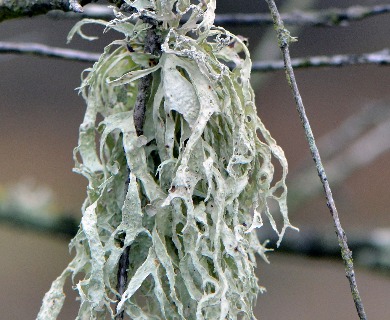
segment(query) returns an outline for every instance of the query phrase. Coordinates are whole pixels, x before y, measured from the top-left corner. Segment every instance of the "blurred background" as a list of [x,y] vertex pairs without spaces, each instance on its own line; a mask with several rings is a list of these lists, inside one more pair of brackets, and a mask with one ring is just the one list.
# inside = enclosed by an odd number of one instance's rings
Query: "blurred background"
[[[80,208],[86,194],[86,179],[72,172],[73,165],[72,152],[77,143],[79,125],[82,121],[85,105],[75,89],[80,83],[80,73],[92,64],[29,56],[2,54],[0,58],[0,201],[5,209],[12,202],[17,203],[20,209],[49,215],[64,214],[80,219]],[[314,133],[320,143],[320,151],[325,150],[325,169],[329,169],[329,178],[342,223],[352,240],[373,232],[389,243],[390,209],[390,152],[389,118],[390,100],[390,69],[385,66],[364,65],[338,68],[313,68],[296,70],[297,80]],[[270,264],[258,260],[259,283],[267,288],[267,293],[259,297],[256,309],[258,319],[353,319],[357,318],[341,258],[307,257],[301,254],[283,252],[283,242],[280,249],[269,254]],[[270,73],[254,74],[254,83],[259,114],[266,126],[284,150],[289,161],[290,220],[302,233],[288,232],[287,237],[294,237],[300,241],[308,234],[328,235],[337,246],[332,220],[325,203],[315,169],[283,71]],[[2,319],[34,319],[40,307],[41,300],[53,281],[63,270],[71,258],[68,251],[69,238],[21,229],[1,221],[0,228],[0,308]],[[335,27],[288,27],[299,40],[290,47],[292,57],[374,52],[389,47],[390,13]],[[31,42],[98,52],[116,36],[113,31],[101,36],[99,40],[91,43],[76,37],[70,44],[66,46],[66,35],[76,21],[69,19],[57,20],[44,16],[1,22],[0,27],[0,41]],[[379,272],[368,267],[376,262],[369,262],[375,252],[370,247],[363,252],[368,261],[356,267],[358,284],[369,319],[390,319],[390,270],[385,268]],[[253,60],[280,59],[275,37],[268,41],[271,28],[263,26],[228,28],[232,32],[248,38]],[[333,7],[346,8],[353,5],[371,6],[387,2],[370,0],[352,1],[306,0],[302,1],[279,1],[281,13],[301,8],[308,10],[324,10]],[[267,12],[265,1],[251,0],[219,0],[217,4],[217,13],[244,13]],[[76,298],[68,283],[68,296],[60,319],[74,319],[78,309]],[[85,27],[86,34],[100,35],[103,29],[99,27]],[[390,259],[390,254],[381,258]]]

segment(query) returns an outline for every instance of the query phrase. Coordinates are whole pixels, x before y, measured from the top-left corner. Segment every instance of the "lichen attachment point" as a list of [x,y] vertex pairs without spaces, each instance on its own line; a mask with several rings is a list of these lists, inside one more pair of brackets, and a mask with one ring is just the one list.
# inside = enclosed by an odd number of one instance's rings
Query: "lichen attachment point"
[[[81,31],[82,24],[97,23],[124,34],[124,38],[108,45],[97,63],[86,71],[80,90],[87,104],[86,114],[80,129],[79,145],[75,150],[76,171],[89,179],[88,194],[82,209],[83,215],[79,232],[70,244],[76,255],[65,271],[54,283],[44,299],[38,319],[55,319],[61,310],[64,297],[62,290],[66,277],[83,274],[83,279],[74,285],[80,296],[79,319],[113,319],[122,312],[133,319],[254,319],[253,305],[261,288],[254,273],[257,253],[265,258],[266,248],[260,244],[255,231],[263,224],[262,215],[266,216],[281,239],[286,229],[291,226],[288,219],[286,202],[287,188],[285,183],[287,164],[284,154],[256,114],[253,91],[249,82],[251,63],[248,50],[240,38],[214,25],[215,0],[203,0],[195,4],[185,1],[127,1],[133,9],[128,14],[115,9],[116,18],[109,22],[98,20],[82,20],[72,29],[70,38],[76,33],[88,39]],[[147,97],[142,134],[136,130],[133,114],[140,82],[145,76],[151,77],[150,92]],[[124,251],[128,249],[129,261],[126,290],[120,295],[117,291],[118,262]],[[144,46],[148,31],[152,26],[161,43],[161,52],[145,52]],[[282,227],[279,231],[268,204],[271,199],[279,205]],[[273,159],[279,162],[282,169],[281,181],[273,181],[274,170]],[[159,22],[151,26],[147,19]],[[180,23],[184,16],[188,17],[185,23]],[[98,115],[104,119],[97,124]]]

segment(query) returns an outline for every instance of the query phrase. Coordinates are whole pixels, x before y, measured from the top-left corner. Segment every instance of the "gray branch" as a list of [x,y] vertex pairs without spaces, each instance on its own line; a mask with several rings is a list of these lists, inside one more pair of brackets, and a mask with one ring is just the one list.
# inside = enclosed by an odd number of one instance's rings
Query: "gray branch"
[[0,22],[11,19],[25,17],[30,17],[38,15],[45,14],[53,10],[60,10],[66,12],[83,12],[82,6],[90,2],[92,0],[84,0],[80,1],[80,3],[76,0],[33,0],[35,1],[27,0],[0,0]]
[[112,9],[106,5],[90,4],[83,8],[83,13],[66,12],[58,10],[53,10],[55,11],[48,12],[47,16],[54,19],[75,19],[88,18],[95,19],[112,20],[115,16]]
[[[292,67],[297,68],[328,67],[337,67],[368,64],[379,65],[390,65],[390,50],[387,48],[380,51],[371,53],[357,54],[351,54],[327,56],[313,56],[305,58],[299,58],[291,59]],[[54,47],[36,43],[20,43],[0,41],[0,54],[26,54],[63,59],[67,60],[85,62],[96,62],[99,58],[100,54],[96,53],[77,50]],[[254,61],[252,67],[252,72],[272,72],[284,69],[284,60],[276,60],[274,61]]]
[[[261,39],[254,49],[252,54],[253,60],[257,61],[268,60],[273,60],[278,59],[280,55],[280,51],[278,47],[279,46],[275,46],[274,31],[273,27],[271,25],[265,29]],[[282,12],[303,11],[311,11],[320,0],[296,0],[294,1],[283,1],[281,4],[280,9]],[[269,74],[264,74],[258,73],[256,74],[252,74],[251,79],[251,83],[255,90],[263,86],[269,77]],[[290,28],[290,32],[298,36],[303,30],[305,26],[299,25],[291,25]]]
[[282,53],[285,66],[287,81],[291,89],[296,105],[305,133],[313,159],[315,163],[319,177],[323,186],[327,201],[327,205],[333,218],[337,236],[341,251],[341,255],[344,261],[346,275],[349,281],[352,295],[358,315],[361,320],[366,320],[367,318],[357,285],[351,252],[348,246],[346,235],[341,225],[338,213],[332,194],[331,190],[314,137],[297,84],[296,82],[289,51],[289,43],[294,40],[285,28],[282,20],[275,3],[273,0],[266,0],[273,18],[275,28],[277,33],[278,43]]
[[[362,65],[366,64],[381,65],[390,65],[390,50],[387,48],[380,51],[371,53],[357,54],[347,54],[328,56],[313,56],[305,58],[297,58],[291,59],[291,64],[293,68],[327,67],[339,67],[353,65]],[[281,61],[254,61],[252,67],[252,71],[265,72],[275,71],[284,69],[284,61],[280,60]]]
[[27,54],[45,57],[59,58],[61,59],[74,61],[85,62],[95,62],[100,58],[100,54],[95,53],[63,48],[53,47],[41,44],[35,43],[22,43],[8,42],[0,41],[0,53],[7,54]]
[[[92,4],[84,8],[81,7],[92,1],[88,0],[84,0],[79,3],[74,0],[44,0],[30,1],[26,0],[18,1],[14,1],[0,0],[0,22],[9,19],[24,17],[29,17],[48,13],[50,17],[57,18],[85,18],[105,19],[110,20],[114,17],[111,9],[104,5],[100,5]],[[365,18],[388,13],[390,12],[390,4],[382,4],[384,5],[366,6],[354,6],[347,8],[335,8],[313,12],[297,11],[290,13],[282,14],[281,16],[285,24],[289,25],[312,26],[334,26],[345,25],[352,21],[361,20]],[[272,25],[273,21],[269,15],[264,13],[259,13],[255,14],[220,14],[216,16],[215,25],[237,26]]]
[[[343,9],[336,8],[311,12],[297,11],[286,14],[281,14],[282,19],[286,25],[315,26],[331,26],[346,25],[348,22],[360,20],[372,16],[388,13],[390,12],[390,7],[389,3],[384,5],[378,5],[369,7],[355,6]],[[259,14],[221,14],[216,16],[215,25],[234,26],[273,25],[273,19],[267,14],[257,13]]]
[[[360,20],[365,18],[388,13],[390,12],[390,4],[370,6],[354,6],[347,8],[334,8],[326,10],[322,10],[317,12],[297,11],[280,15],[286,25],[313,26],[334,26],[345,25],[349,22]],[[258,13],[254,14],[216,14],[215,25],[231,26],[245,26],[268,25],[272,25],[273,21],[269,14],[263,13]],[[108,6],[92,4],[84,8],[83,14],[65,13],[60,11],[50,12],[49,15],[54,18],[80,18],[82,17],[111,20],[114,16],[112,10]]]

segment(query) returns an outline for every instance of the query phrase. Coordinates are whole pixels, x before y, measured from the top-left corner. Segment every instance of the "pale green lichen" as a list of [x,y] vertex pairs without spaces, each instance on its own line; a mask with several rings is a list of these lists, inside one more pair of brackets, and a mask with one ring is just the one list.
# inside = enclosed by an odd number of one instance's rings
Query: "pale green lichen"
[[[187,0],[127,1],[139,11],[130,18],[115,9],[117,18],[110,22],[88,20],[78,23],[71,32],[70,38],[86,23],[98,23],[125,34],[125,38],[109,45],[93,68],[87,70],[80,89],[87,103],[86,115],[80,129],[79,145],[75,150],[76,171],[85,176],[89,182],[80,229],[70,246],[76,253],[74,259],[45,296],[38,319],[56,319],[64,299],[62,289],[67,276],[82,278],[75,286],[81,301],[78,319],[107,319],[122,311],[133,319],[253,319],[253,305],[260,289],[254,271],[257,252],[264,258],[266,249],[259,242],[255,229],[262,226],[262,214],[266,215],[280,239],[290,225],[287,215],[285,178],[287,173],[287,164],[284,154],[256,114],[253,91],[249,82],[251,66],[248,50],[241,40],[224,29],[213,26],[215,0],[202,0],[196,5]],[[153,74],[151,96],[147,103],[143,136],[137,136],[133,121],[138,79],[148,74]],[[148,62],[152,56],[144,53],[142,45],[149,25],[134,19],[141,14],[161,22],[157,30],[163,40],[161,55],[156,66],[149,67]],[[116,309],[118,260],[128,245],[130,249],[129,281]],[[279,232],[268,205],[271,198],[279,204],[283,226]],[[273,157],[282,167],[282,178],[274,183]],[[180,20],[185,14],[190,17],[186,23],[180,25]],[[127,51],[129,45],[134,52]]]

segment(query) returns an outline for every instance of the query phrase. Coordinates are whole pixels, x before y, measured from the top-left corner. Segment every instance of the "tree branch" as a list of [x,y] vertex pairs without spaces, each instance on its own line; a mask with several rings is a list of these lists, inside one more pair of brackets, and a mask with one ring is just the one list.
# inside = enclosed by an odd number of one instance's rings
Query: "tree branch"
[[[111,20],[114,16],[112,10],[104,5],[92,4],[84,8],[77,6],[78,2],[74,0],[57,0],[53,1],[47,0],[40,0],[32,2],[27,0],[13,2],[4,0],[0,0],[0,22],[5,20],[10,19],[28,16],[29,17],[48,13],[51,18],[90,18]],[[388,13],[390,12],[390,4],[382,4],[384,5],[366,6],[353,6],[346,8],[334,8],[317,12],[297,11],[290,13],[282,14],[281,17],[286,25],[315,26],[332,26],[347,25],[349,22],[361,20],[365,18]],[[273,25],[273,20],[269,15],[264,13],[258,13],[256,14],[217,14],[215,21],[215,25],[236,26]],[[91,2],[90,0],[84,0],[79,3],[83,6]]]
[[[264,31],[259,42],[253,50],[251,54],[253,61],[272,60],[277,60],[280,56],[280,51],[278,47],[279,46],[275,46],[274,31],[274,27],[267,27]],[[316,4],[320,0],[297,0],[293,1],[282,1],[280,8],[283,12],[302,11],[308,11],[313,10]],[[262,87],[269,77],[269,74],[256,73],[251,74],[251,81],[252,87],[256,90]],[[289,27],[293,34],[299,35],[303,30],[305,26],[299,25],[293,25]],[[269,14],[268,13],[268,17],[272,19]]]
[[[390,50],[387,48],[380,51],[370,53],[358,54],[351,54],[327,56],[313,56],[305,58],[297,58],[291,59],[292,68],[332,67],[338,67],[354,65],[363,65],[367,64],[380,65],[390,65]],[[70,49],[49,46],[36,43],[20,43],[0,41],[0,54],[26,54],[63,59],[67,60],[83,62],[95,62],[99,59],[100,54],[96,53]],[[252,67],[252,72],[272,72],[284,69],[284,60],[275,60],[273,61],[254,61]]]
[[[136,101],[134,109],[134,123],[137,135],[139,136],[143,134],[143,128],[147,101],[150,95],[151,87],[153,78],[153,74],[149,74],[140,79],[138,87],[138,92]],[[156,33],[155,25],[148,30],[145,42],[144,53],[157,54],[161,51],[161,41],[159,37]]]
[[[281,17],[286,25],[313,26],[345,26],[349,22],[361,20],[365,18],[388,13],[390,12],[390,4],[370,6],[354,6],[347,8],[334,8],[326,10],[322,10],[317,12],[299,11],[295,11],[291,13],[282,14]],[[273,25],[272,17],[265,13],[257,13],[255,14],[217,14],[215,20],[215,25],[220,25],[233,27],[238,26]],[[80,18],[82,17],[111,20],[114,16],[112,10],[106,6],[102,5],[91,4],[85,8],[83,14],[65,13],[60,11],[50,12],[49,15],[54,18]]]
[[[293,68],[325,67],[339,67],[351,65],[361,65],[365,64],[384,65],[390,65],[390,50],[387,48],[380,51],[370,53],[358,54],[345,54],[329,56],[313,56],[305,58],[297,58],[291,59],[291,64]],[[254,61],[252,67],[252,71],[265,72],[275,71],[284,69],[284,61],[280,60],[281,61]]]
[[333,218],[338,239],[341,250],[341,254],[344,261],[346,274],[350,284],[352,295],[358,315],[361,320],[366,320],[367,318],[361,298],[358,289],[356,281],[352,257],[352,253],[348,246],[346,235],[341,225],[336,207],[329,184],[314,137],[302,100],[295,78],[294,72],[292,67],[289,49],[289,43],[294,40],[285,28],[275,3],[273,0],[266,0],[268,5],[274,22],[274,26],[276,30],[279,46],[282,52],[283,58],[285,64],[286,76],[289,85],[295,100],[297,110],[301,120],[313,159],[316,165],[317,171],[324,189],[327,201],[327,205]]
[[[286,25],[317,26],[333,26],[346,25],[348,22],[360,20],[372,16],[388,13],[390,12],[390,5],[387,4],[383,5],[378,5],[369,7],[355,6],[343,9],[336,8],[325,10],[321,10],[317,12],[311,12],[297,11],[286,14],[281,14],[282,19]],[[215,25],[234,26],[273,25],[273,19],[267,14],[259,13],[257,14],[221,14],[216,16]]]
[[92,4],[87,5],[89,6],[84,7],[82,13],[66,12],[58,10],[53,10],[55,11],[48,12],[47,16],[54,19],[75,19],[88,18],[95,19],[112,20],[115,16],[112,9],[106,5]]
[[85,62],[96,62],[99,58],[101,54],[70,49],[61,48],[57,47],[53,47],[41,44],[35,43],[22,43],[8,42],[0,41],[0,53],[9,54],[27,54],[45,57],[59,58],[61,59],[74,61]]
[[76,0],[33,0],[35,1],[27,0],[0,0],[0,22],[11,19],[25,17],[30,17],[38,15],[45,14],[53,10],[60,10],[66,12],[83,12],[82,6],[90,2],[92,0],[83,0],[79,2]]

